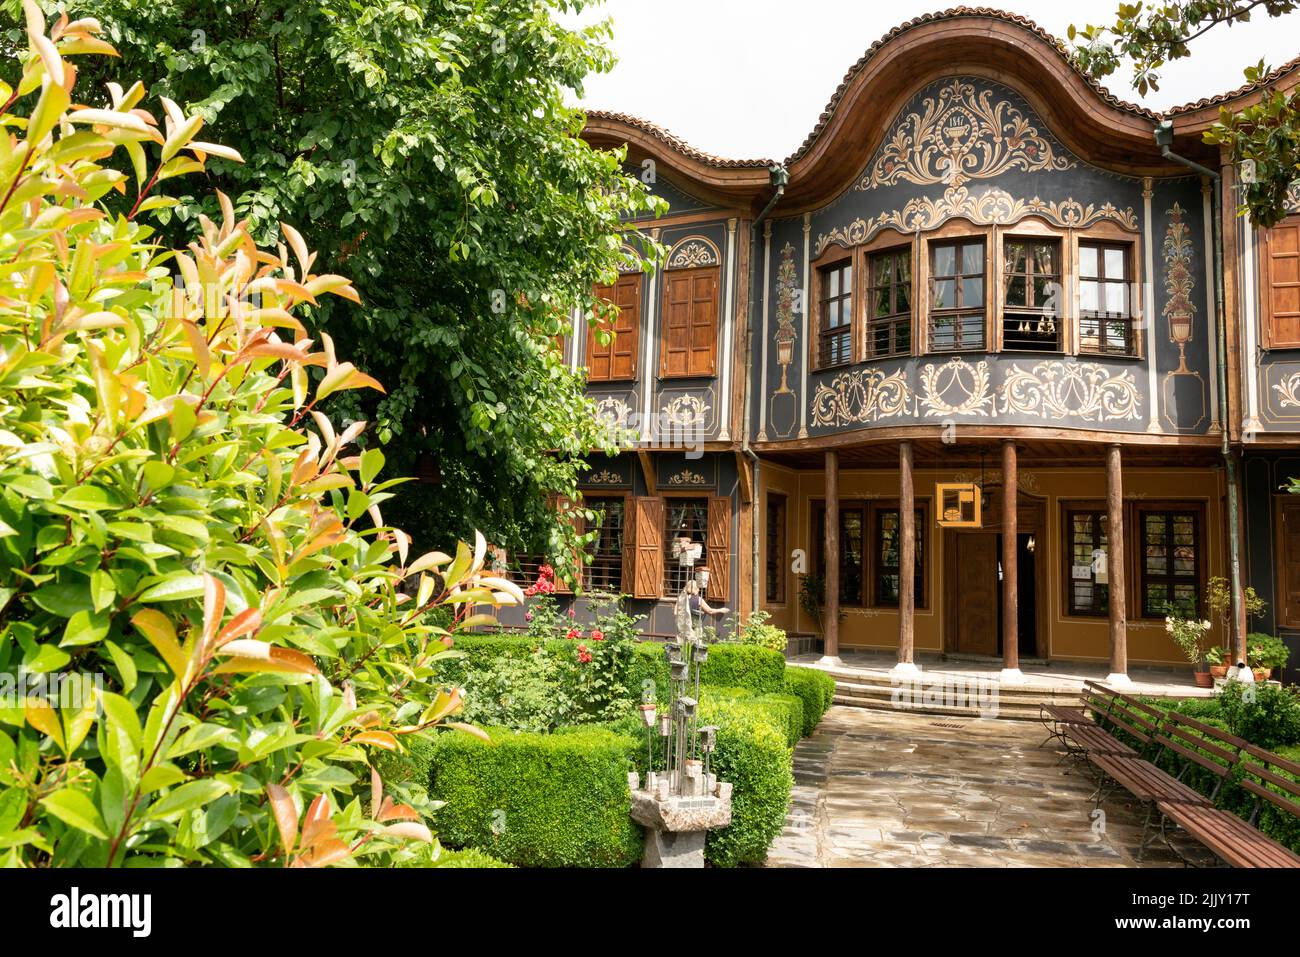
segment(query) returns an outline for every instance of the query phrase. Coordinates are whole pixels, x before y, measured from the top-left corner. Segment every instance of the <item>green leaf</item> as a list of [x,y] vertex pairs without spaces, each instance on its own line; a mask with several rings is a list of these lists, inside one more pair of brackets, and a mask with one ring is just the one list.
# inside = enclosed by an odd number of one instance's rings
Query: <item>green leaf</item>
[[86,794],[68,788],[64,788],[44,798],[40,802],[52,815],[66,824],[101,840],[108,840],[107,828],[99,811]]
[[108,634],[109,622],[107,614],[78,611],[68,620],[60,646],[67,647],[93,644],[102,640]]
[[99,486],[81,485],[69,490],[57,500],[57,504],[64,507],[85,511],[105,510],[122,507],[122,502],[116,495]]
[[196,807],[201,807],[230,792],[230,785],[214,779],[204,779],[187,783],[166,795],[150,808],[147,817],[152,820],[164,820],[175,817]]
[[53,497],[54,491],[50,483],[40,476],[30,473],[25,473],[6,477],[3,483],[5,487],[21,494],[28,498],[40,500],[47,500]]
[[138,601],[142,603],[184,600],[200,597],[204,590],[204,580],[201,575],[189,574],[177,574],[152,586],[139,596]]
[[94,612],[106,610],[112,603],[116,595],[116,587],[109,572],[103,569],[99,569],[91,573],[90,580],[90,592]]
[[368,486],[378,474],[384,465],[385,458],[381,450],[377,448],[372,448],[362,452],[360,463],[360,473],[363,486]]
[[170,787],[186,780],[186,774],[172,764],[160,764],[149,769],[142,777],[140,783],[141,793],[148,794],[166,787]]
[[78,612],[94,610],[88,583],[46,584],[31,594],[31,600],[40,608],[59,617],[70,618]]
[[125,694],[130,694],[137,684],[138,678],[138,670],[133,658],[117,644],[110,640],[105,640],[104,645],[118,670]]

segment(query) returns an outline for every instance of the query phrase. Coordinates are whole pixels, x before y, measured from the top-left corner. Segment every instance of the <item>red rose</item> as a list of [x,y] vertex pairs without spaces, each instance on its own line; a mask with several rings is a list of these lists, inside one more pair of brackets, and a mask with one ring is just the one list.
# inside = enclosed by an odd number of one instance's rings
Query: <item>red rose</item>
[[590,634],[590,637],[595,641],[603,641],[605,636],[602,631],[597,629],[593,629]]
[[580,629],[574,627],[569,629],[566,635],[566,639],[573,640],[581,637],[582,633]]

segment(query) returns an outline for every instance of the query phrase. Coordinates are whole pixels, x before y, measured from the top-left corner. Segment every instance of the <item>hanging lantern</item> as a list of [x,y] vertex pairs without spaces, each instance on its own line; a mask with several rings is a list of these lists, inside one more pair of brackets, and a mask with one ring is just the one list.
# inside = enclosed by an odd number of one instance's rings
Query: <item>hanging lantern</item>
[[937,513],[937,525],[941,527],[956,528],[982,528],[982,503],[981,490],[978,484],[971,482],[966,483],[935,483],[935,498],[939,505]]
[[711,572],[707,566],[701,566],[696,571],[695,577],[701,593],[704,593],[708,586],[711,576]]

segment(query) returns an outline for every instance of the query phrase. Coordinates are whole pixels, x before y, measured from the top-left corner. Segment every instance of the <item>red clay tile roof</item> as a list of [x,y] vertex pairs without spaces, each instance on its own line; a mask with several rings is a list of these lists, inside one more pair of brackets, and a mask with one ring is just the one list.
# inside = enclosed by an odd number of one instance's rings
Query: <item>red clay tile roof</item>
[[[1161,113],[1121,99],[1097,81],[1079,72],[1071,60],[1066,45],[1027,17],[991,8],[960,6],[914,18],[891,30],[873,44],[846,73],[811,132],[802,143],[783,163],[788,165],[801,157],[820,135],[852,80],[883,46],[909,30],[934,22],[960,18],[991,18],[1014,24],[1035,34],[1055,49],[1064,61],[1074,69],[1102,100],[1119,110],[1153,120],[1194,112],[1200,109],[1230,101],[1267,85],[1300,67],[1300,55],[1275,69],[1256,83],[1243,85],[1233,90],[1171,108]],[[771,159],[730,159],[699,150],[658,124],[628,114],[598,110],[587,110],[588,116],[623,123],[644,131],[674,150],[703,163],[720,168],[765,168],[774,164]]]
[[754,159],[734,159],[722,157],[700,150],[658,124],[629,114],[599,110],[585,110],[587,116],[617,122],[637,128],[649,134],[674,150],[708,165],[721,168],[766,168],[774,165],[774,161],[766,158]]

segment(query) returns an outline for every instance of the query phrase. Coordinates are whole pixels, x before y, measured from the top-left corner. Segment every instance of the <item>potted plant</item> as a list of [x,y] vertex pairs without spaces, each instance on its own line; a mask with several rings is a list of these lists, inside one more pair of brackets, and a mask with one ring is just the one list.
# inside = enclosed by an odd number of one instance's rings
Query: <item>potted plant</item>
[[1206,651],[1205,659],[1209,667],[1209,672],[1212,679],[1220,679],[1225,678],[1230,667],[1230,652],[1222,646],[1213,646]]
[[1198,687],[1210,688],[1213,684],[1213,678],[1210,672],[1204,668],[1208,651],[1206,644],[1206,637],[1211,627],[1211,622],[1207,620],[1184,619],[1172,616],[1166,616],[1166,630],[1194,667],[1194,678]]
[[1264,633],[1251,633],[1247,639],[1247,663],[1255,673],[1257,680],[1261,681],[1268,680],[1272,675],[1275,669],[1284,667],[1289,659],[1289,650],[1279,637]]
[[[1227,578],[1220,576],[1209,578],[1205,601],[1211,616],[1222,627],[1222,634],[1228,645],[1223,651],[1224,665],[1229,667],[1237,663],[1237,652],[1230,639],[1233,629],[1231,623],[1232,610],[1231,589]],[[1262,615],[1266,607],[1266,602],[1260,597],[1252,586],[1247,586],[1242,593],[1242,600],[1247,621],[1247,631],[1250,621]]]

